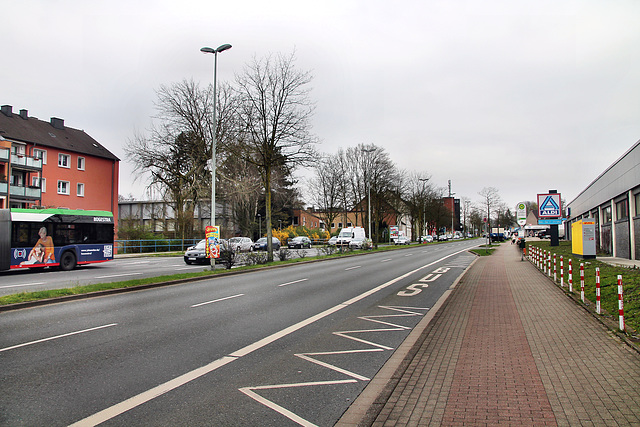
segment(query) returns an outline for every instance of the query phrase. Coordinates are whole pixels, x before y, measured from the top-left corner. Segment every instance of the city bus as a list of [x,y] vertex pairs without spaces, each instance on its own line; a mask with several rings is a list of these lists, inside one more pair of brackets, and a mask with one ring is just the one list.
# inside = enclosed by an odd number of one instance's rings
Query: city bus
[[114,249],[114,221],[112,212],[103,211],[58,209],[0,209],[0,270],[31,268],[57,267],[62,270],[71,270],[80,265],[103,262],[113,259]]

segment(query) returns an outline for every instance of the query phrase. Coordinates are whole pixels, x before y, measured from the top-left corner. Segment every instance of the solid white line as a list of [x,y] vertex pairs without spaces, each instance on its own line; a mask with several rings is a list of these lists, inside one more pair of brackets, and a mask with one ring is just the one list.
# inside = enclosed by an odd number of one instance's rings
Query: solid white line
[[360,265],[351,267],[345,269],[345,271],[353,270],[354,269],[361,268],[361,266]]
[[8,351],[14,349],[35,344],[53,340],[74,335],[80,334],[101,329],[106,328],[117,325],[117,323],[113,323],[111,324],[105,325],[87,329],[68,333],[51,337],[38,340],[21,344],[16,345],[9,347],[1,349],[0,348],[0,352]]
[[97,413],[70,425],[70,427],[89,426],[95,426],[113,418],[136,407],[200,377],[221,367],[237,359],[236,358],[225,356],[209,364],[195,370],[189,372],[158,386]]
[[33,283],[27,284],[9,285],[5,286],[0,286],[0,289],[8,288],[21,287],[31,286],[40,285],[44,284],[44,282],[37,282]]
[[307,278],[303,278],[305,279],[301,279],[294,281],[278,285],[278,287],[286,286],[288,285],[297,283],[306,281],[309,279]]
[[403,255],[406,257],[414,255],[412,254],[414,253],[411,253]]
[[[381,290],[419,271],[467,250],[463,249],[443,257],[378,286],[351,299],[286,328],[238,350],[228,356],[223,357],[211,363],[167,382],[122,402],[94,414],[71,425],[71,427],[82,426],[94,426],[111,419],[119,415],[202,376],[211,372],[241,357],[251,353],[275,341],[336,312]],[[259,401],[267,400],[247,389],[240,390]],[[283,408],[281,409],[296,417],[304,422],[307,422]],[[355,382],[358,380],[346,380],[343,382]],[[322,383],[307,383],[309,385],[320,384]],[[347,336],[348,338],[358,340],[353,337]],[[380,347],[375,344],[369,343],[373,346]]]
[[379,262],[381,262],[381,263],[385,262],[392,261],[392,259],[385,259]]
[[143,273],[138,272],[137,273],[133,273],[119,274],[111,275],[99,276],[93,277],[96,279],[100,279],[118,277],[129,276],[136,275],[140,275]]
[[235,298],[246,295],[244,294],[238,294],[236,295],[225,297],[210,301],[192,305],[191,308],[199,307],[205,305],[214,303],[230,299]]

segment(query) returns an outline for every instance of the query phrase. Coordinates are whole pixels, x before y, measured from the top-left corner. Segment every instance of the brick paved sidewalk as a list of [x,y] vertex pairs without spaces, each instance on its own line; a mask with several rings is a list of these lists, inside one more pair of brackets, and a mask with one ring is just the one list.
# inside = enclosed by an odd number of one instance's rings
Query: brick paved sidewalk
[[346,416],[338,425],[369,425],[380,426],[403,425],[640,425],[640,355],[623,343],[595,319],[571,300],[554,284],[527,262],[520,261],[520,255],[512,245],[502,244],[492,256],[480,258],[466,273],[427,326],[410,354],[375,402],[369,408],[368,416],[355,422]]

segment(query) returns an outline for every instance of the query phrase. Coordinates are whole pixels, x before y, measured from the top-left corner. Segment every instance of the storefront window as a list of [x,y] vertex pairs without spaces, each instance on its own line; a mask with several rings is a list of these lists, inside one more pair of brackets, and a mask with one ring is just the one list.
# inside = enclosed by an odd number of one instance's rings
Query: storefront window
[[628,199],[625,199],[621,201],[616,203],[616,220],[620,220],[628,218],[629,214],[628,203]]
[[611,213],[611,208],[610,206],[606,206],[606,207],[602,209],[602,221],[603,223],[607,223],[611,222],[612,218]]

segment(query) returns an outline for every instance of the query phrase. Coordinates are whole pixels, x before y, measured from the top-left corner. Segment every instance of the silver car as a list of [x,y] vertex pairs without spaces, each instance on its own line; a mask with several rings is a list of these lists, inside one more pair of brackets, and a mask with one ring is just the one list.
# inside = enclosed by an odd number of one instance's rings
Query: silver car
[[229,240],[229,245],[231,249],[237,252],[251,251],[253,247],[253,242],[250,238],[246,237],[234,237]]

